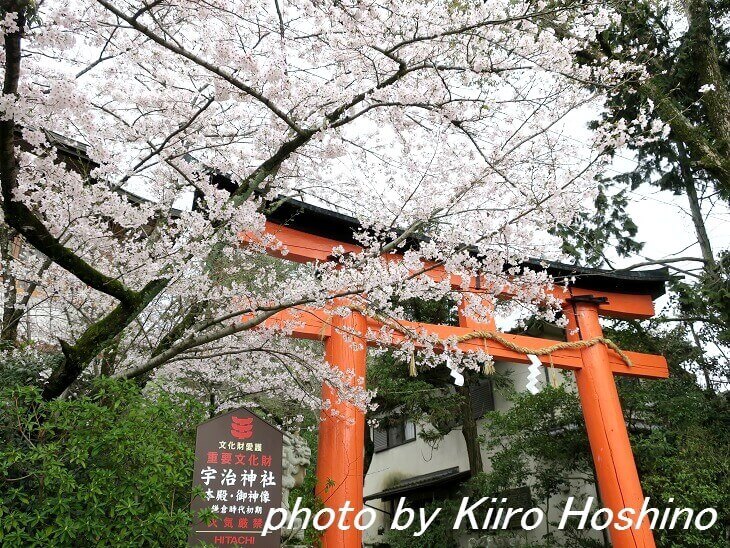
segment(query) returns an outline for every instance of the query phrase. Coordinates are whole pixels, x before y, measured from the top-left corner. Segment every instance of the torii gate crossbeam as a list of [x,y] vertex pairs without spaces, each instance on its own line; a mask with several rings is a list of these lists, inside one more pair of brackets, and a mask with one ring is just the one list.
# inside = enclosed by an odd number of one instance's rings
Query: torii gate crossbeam
[[[640,510],[644,499],[613,375],[617,374],[650,378],[668,378],[667,362],[662,356],[628,352],[632,368],[602,343],[586,348],[563,348],[550,356],[555,367],[574,371],[598,479],[598,486],[604,505],[615,513],[625,508]],[[348,529],[342,530],[334,526],[324,532],[323,541],[324,548],[361,548],[363,534],[353,526],[353,517],[363,506],[364,414],[355,407],[339,400],[334,390],[325,384],[322,390],[323,398],[331,402],[331,407],[321,413],[317,470],[317,494],[327,507],[340,510],[348,500],[355,511],[348,514]],[[291,337],[324,340],[327,362],[343,371],[352,371],[364,383],[367,346],[383,343],[368,335],[383,326],[376,319],[366,317],[356,309],[344,318],[325,309],[298,308],[282,312],[269,319],[264,325],[270,327],[280,324],[294,325]],[[564,312],[568,320],[568,341],[603,336],[598,315],[621,318],[647,318],[654,315],[653,298],[663,291],[664,279],[659,276],[648,284],[626,278],[627,292],[622,292],[622,279],[618,278],[614,287],[572,287],[568,292],[559,287],[551,291],[564,301]],[[334,247],[342,246],[353,252],[359,249],[353,242],[326,236],[272,222],[267,222],[267,232],[275,234],[288,252],[284,257],[278,250],[270,253],[299,262],[328,260]],[[441,340],[460,337],[477,329],[494,329],[494,324],[477,325],[460,313],[460,327],[401,321],[402,327],[435,335]],[[650,548],[656,546],[648,522],[644,520],[641,529],[610,530],[613,547],[621,548]],[[473,339],[459,343],[459,348],[465,352],[485,350],[497,360],[529,364],[525,355],[505,348],[497,342]],[[553,345],[555,341],[508,334],[499,334],[521,346],[538,349]],[[323,222],[357,223],[340,215],[329,218],[326,211],[305,204],[301,206]],[[397,345],[405,338],[395,332],[388,344]],[[434,268],[428,273],[436,278],[445,276],[443,269]],[[454,279],[451,284],[458,286],[462,280]],[[389,255],[388,260],[398,260],[398,256]],[[243,242],[251,240],[242,234]],[[590,275],[600,276],[599,270]],[[479,291],[472,283],[471,290]]]

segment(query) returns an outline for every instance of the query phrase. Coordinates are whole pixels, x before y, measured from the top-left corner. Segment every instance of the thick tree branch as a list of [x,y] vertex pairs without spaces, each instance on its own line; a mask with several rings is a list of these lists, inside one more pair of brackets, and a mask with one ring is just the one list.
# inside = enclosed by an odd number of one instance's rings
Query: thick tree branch
[[178,340],[184,335],[186,331],[192,327],[205,309],[207,304],[206,301],[198,301],[192,305],[188,311],[179,322],[162,337],[152,352],[153,357],[158,355],[168,349]]
[[135,297],[132,302],[121,303],[103,318],[90,326],[73,345],[61,341],[64,360],[52,373],[45,385],[42,394],[43,398],[47,400],[60,396],[78,377],[89,362],[134,320],[163,289],[168,284],[167,280],[154,280],[146,285]]
[[[164,349],[163,345],[159,345],[148,362],[138,367],[120,372],[113,377],[129,379],[142,375],[168,362],[176,356],[189,350],[246,330],[253,329],[274,315],[285,310],[299,307],[315,302],[314,298],[305,298],[268,306],[260,306],[255,309],[242,309],[196,324],[192,323],[192,317],[186,316],[174,330],[192,329],[193,333],[179,342]],[[202,333],[203,331],[223,322],[253,312],[259,312],[259,314],[242,322],[235,323],[212,332]],[[330,296],[329,300],[361,294],[362,288],[349,289]],[[172,342],[179,339],[180,333],[176,338],[167,342]]]
[[696,126],[687,118],[674,100],[663,91],[656,78],[651,78],[639,86],[643,95],[654,102],[656,110],[663,121],[670,126],[676,139],[685,143],[691,154],[693,162],[699,167],[709,172],[718,180],[718,184],[726,193],[730,192],[730,156],[721,154],[708,140],[702,129]]
[[[24,236],[27,242],[54,262],[74,275],[90,287],[113,297],[122,302],[130,302],[135,298],[135,293],[118,280],[100,272],[59,242],[29,208],[24,204],[16,200],[14,193],[18,186],[18,165],[15,153],[15,121],[11,118],[0,120],[0,181],[2,185],[2,207],[6,223]],[[21,39],[25,21],[24,9],[18,12],[18,32],[7,33],[4,40],[5,52],[5,71],[3,90],[3,95],[17,95],[21,60]]]
[[707,263],[705,259],[700,257],[679,257],[677,258],[672,258],[655,260],[651,260],[639,263],[626,267],[614,270],[617,272],[630,271],[641,267],[652,266],[664,266],[672,263],[683,262],[698,262],[703,264]]

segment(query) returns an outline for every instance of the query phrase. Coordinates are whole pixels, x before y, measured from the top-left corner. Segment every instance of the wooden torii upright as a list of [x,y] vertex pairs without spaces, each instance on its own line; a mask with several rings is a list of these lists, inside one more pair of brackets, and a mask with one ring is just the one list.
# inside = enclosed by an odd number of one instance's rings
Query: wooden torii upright
[[[668,378],[667,362],[662,356],[625,352],[632,363],[631,367],[614,351],[601,344],[583,348],[563,348],[550,354],[555,367],[574,371],[603,504],[615,513],[624,508],[641,509],[644,499],[614,379],[614,374],[653,378]],[[348,501],[355,511],[347,514],[346,531],[334,526],[325,531],[322,544],[327,548],[360,548],[363,534],[353,527],[353,517],[363,506],[364,414],[352,405],[339,401],[336,391],[326,384],[322,387],[322,398],[332,401],[332,408],[322,412],[319,436],[317,471],[317,494],[327,506],[337,511]],[[568,341],[586,340],[603,336],[598,316],[628,319],[644,319],[654,316],[653,299],[662,294],[667,277],[665,269],[646,272],[628,272],[621,275],[593,269],[583,269],[554,264],[547,269],[558,275],[574,275],[578,280],[567,290],[555,287],[551,293],[562,300],[568,321]],[[354,253],[360,250],[352,236],[359,226],[356,219],[293,200],[280,207],[267,223],[267,230],[288,250],[285,256],[278,250],[270,253],[297,262],[329,261],[335,246]],[[375,318],[367,317],[357,310],[345,317],[332,313],[331,309],[307,309],[303,315],[287,310],[266,321],[269,326],[296,318],[298,327],[291,333],[292,337],[324,341],[326,361],[343,371],[354,371],[356,378],[365,379],[367,346],[375,343],[366,336],[368,329],[379,330],[383,325]],[[467,336],[477,330],[495,331],[494,322],[478,324],[459,311],[459,327],[399,321],[405,328],[436,335],[442,340]],[[486,350],[497,360],[529,364],[527,356],[492,340],[470,339],[458,343],[460,350],[468,352]],[[619,548],[656,546],[647,519],[640,528],[620,531],[609,527],[613,546]],[[519,346],[537,350],[556,344],[553,340],[509,334],[498,334]],[[436,265],[428,274],[442,281],[447,274]],[[472,283],[469,291],[479,294],[478,283]],[[452,278],[453,287],[461,287],[461,279]],[[397,334],[392,344],[400,343]]]

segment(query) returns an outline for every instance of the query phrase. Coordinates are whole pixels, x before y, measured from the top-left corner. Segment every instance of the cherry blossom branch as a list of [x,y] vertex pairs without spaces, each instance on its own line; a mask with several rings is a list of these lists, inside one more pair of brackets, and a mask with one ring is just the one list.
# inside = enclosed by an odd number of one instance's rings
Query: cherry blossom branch
[[[184,318],[169,334],[156,348],[151,359],[141,366],[123,371],[114,376],[120,378],[131,379],[148,372],[166,363],[179,354],[229,336],[258,326],[269,318],[282,311],[310,304],[319,300],[314,298],[305,298],[297,300],[281,303],[274,305],[264,305],[254,308],[244,308],[195,325],[193,317],[202,312],[202,308],[194,307]],[[211,333],[195,335],[225,321],[242,316],[255,311],[262,312],[256,316],[242,322],[236,323]],[[340,292],[327,298],[331,300],[360,294],[362,290],[357,288]],[[175,345],[171,345],[185,330],[193,330],[192,334]]]
[[97,0],[102,6],[145,36],[159,45],[183,57],[214,74],[219,76],[238,89],[256,99],[290,127],[295,133],[299,134],[304,131],[282,110],[266,97],[239,79],[199,56],[180,46],[160,36],[138,21],[136,16],[130,16],[106,0]]
[[192,348],[204,345],[240,332],[254,328],[286,308],[282,308],[263,313],[246,321],[233,324],[212,333],[197,336],[191,335],[164,351],[153,357],[145,363],[139,366],[131,368],[113,375],[112,378],[116,378],[131,379],[148,372],[162,365],[175,356]]
[[161,153],[170,141],[180,134],[186,131],[195,121],[202,114],[214,103],[214,97],[209,97],[204,102],[190,117],[187,121],[181,124],[173,131],[165,137],[159,145],[154,146],[150,143],[152,150],[136,163],[132,168],[131,172],[120,179],[113,187],[115,189],[119,188],[127,182],[137,170],[146,164],[153,157]]
[[[296,136],[292,139],[283,143],[279,148],[277,152],[260,165],[252,174],[248,176],[234,196],[238,202],[248,199],[258,188],[261,183],[267,177],[298,149],[310,141],[312,137],[324,128],[317,129],[299,129]],[[325,116],[332,128],[340,127],[351,122],[365,112],[359,112],[340,118],[348,110],[362,102],[373,92],[395,84],[410,72],[426,68],[430,65],[423,64],[409,68],[405,62],[400,61],[398,70],[386,79],[367,91],[358,94],[349,101],[330,111]],[[403,106],[396,103],[387,106]]]
[[438,33],[433,33],[429,35],[413,36],[415,37],[400,42],[390,47],[386,51],[391,54],[405,46],[424,41],[430,41],[439,38],[444,38],[480,29],[489,26],[494,26],[514,22],[524,21],[547,16],[554,16],[562,12],[574,9],[574,6],[564,6],[557,8],[533,12],[497,19],[492,19],[483,21],[473,24],[451,29]]
[[76,74],[75,77],[77,79],[87,73],[95,67],[105,61],[114,58],[119,54],[104,55],[106,49],[109,45],[117,30],[117,28],[113,28],[111,32],[100,52],[98,58]]
[[[18,186],[18,166],[15,151],[15,120],[11,117],[0,121],[0,180],[2,184],[2,207],[6,223],[24,236],[28,243],[37,249],[60,266],[76,276],[87,285],[120,301],[130,303],[135,300],[136,294],[117,279],[103,274],[58,241],[26,205],[16,200],[14,194]],[[3,85],[3,95],[17,95],[21,60],[21,36],[25,21],[24,9],[18,12],[18,31],[6,33],[4,38],[5,52],[5,73]]]

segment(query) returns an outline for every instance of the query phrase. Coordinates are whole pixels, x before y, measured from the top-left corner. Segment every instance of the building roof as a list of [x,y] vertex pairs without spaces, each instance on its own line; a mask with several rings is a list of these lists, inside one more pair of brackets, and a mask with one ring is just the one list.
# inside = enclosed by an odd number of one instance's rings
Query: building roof
[[409,478],[402,480],[391,487],[380,492],[369,495],[364,497],[364,501],[379,499],[387,500],[423,489],[430,488],[446,484],[463,481],[471,476],[469,470],[460,472],[458,467],[453,467]]

